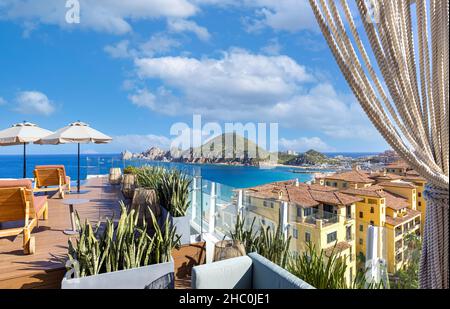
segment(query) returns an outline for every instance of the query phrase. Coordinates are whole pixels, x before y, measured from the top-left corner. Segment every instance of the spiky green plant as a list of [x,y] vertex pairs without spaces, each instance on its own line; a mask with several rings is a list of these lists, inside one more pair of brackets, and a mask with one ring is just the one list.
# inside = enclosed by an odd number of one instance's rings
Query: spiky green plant
[[262,225],[258,231],[254,231],[255,217],[247,229],[246,219],[244,219],[238,214],[236,223],[233,230],[228,233],[231,239],[240,241],[244,246],[247,252],[256,252],[261,255],[282,267],[287,265],[289,258],[289,245],[291,240],[291,236],[286,238],[279,227],[274,231],[269,227],[264,228]]
[[153,189],[156,191],[161,205],[168,210],[173,217],[178,217],[185,216],[189,205],[189,194],[192,180],[188,175],[178,170],[174,169],[169,170],[161,167],[144,167],[137,170],[137,178],[138,186]]
[[180,244],[180,237],[175,234],[175,227],[169,224],[169,218],[166,218],[165,224],[162,228],[156,223],[156,219],[151,211],[154,231],[152,235],[148,234],[147,229],[147,224],[144,219],[142,224],[138,224],[138,211],[133,210],[127,211],[126,207],[121,201],[121,214],[117,223],[114,223],[113,219],[108,219],[103,225],[98,222],[94,229],[89,221],[81,222],[77,213],[76,219],[79,233],[74,245],[72,239],[69,239],[68,257],[72,265],[78,264],[79,273],[79,277],[94,275],[102,273],[134,268],[147,265],[169,261],[171,250]]
[[238,240],[245,248],[247,252],[252,252],[257,251],[256,243],[257,239],[257,234],[254,230],[254,225],[256,217],[254,218],[249,228],[246,228],[246,219],[242,218],[240,214],[238,214],[235,225],[234,226],[234,230],[230,230],[228,234],[232,240]]
[[290,272],[306,282],[319,289],[336,289],[347,288],[347,282],[345,276],[347,266],[336,250],[336,246],[332,248],[332,251],[327,255],[324,250],[317,250],[315,246],[309,243],[308,242],[306,251],[291,259],[288,268]]
[[290,257],[289,246],[290,246],[291,236],[285,237],[281,230],[279,225],[274,232],[270,227],[261,227],[259,234],[256,240],[257,252],[268,259],[284,268],[286,267]]
[[126,168],[125,166],[123,173],[126,174],[136,174],[138,169],[137,167],[131,166],[127,166]]

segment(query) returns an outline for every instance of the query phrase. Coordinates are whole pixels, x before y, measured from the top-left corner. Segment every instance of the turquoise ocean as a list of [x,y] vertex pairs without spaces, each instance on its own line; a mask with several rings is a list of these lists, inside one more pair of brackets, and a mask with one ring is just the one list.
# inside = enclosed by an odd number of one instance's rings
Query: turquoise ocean
[[[85,154],[81,156],[81,178],[85,179],[90,175],[103,175],[108,173],[111,167],[118,167],[122,168],[128,165],[140,166],[145,164],[162,166],[179,169],[191,174],[201,175],[203,179],[213,182],[217,182],[235,188],[242,188],[249,187],[271,182],[294,179],[298,178],[302,183],[311,180],[313,173],[295,173],[294,170],[299,171],[293,167],[288,167],[262,168],[247,166],[233,166],[206,164],[165,163],[161,162],[144,160],[137,160],[123,161],[120,154]],[[77,177],[77,155],[68,155],[52,154],[50,155],[27,155],[27,177],[33,177],[32,171],[36,165],[59,164],[65,165],[67,173],[74,181]],[[23,157],[20,155],[0,155],[0,178],[22,178],[23,169]],[[335,153],[327,155],[331,156],[342,155],[355,157],[369,155],[368,153]]]

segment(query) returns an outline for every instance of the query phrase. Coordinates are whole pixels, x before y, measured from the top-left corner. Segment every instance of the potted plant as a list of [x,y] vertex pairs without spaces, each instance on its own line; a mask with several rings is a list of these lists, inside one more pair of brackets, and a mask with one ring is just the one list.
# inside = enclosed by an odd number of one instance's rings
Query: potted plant
[[175,233],[175,228],[168,224],[169,217],[165,218],[167,222],[162,230],[156,222],[156,217],[152,215],[153,227],[153,233],[147,233],[147,224],[144,219],[142,224],[138,224],[138,212],[134,210],[127,211],[125,205],[121,201],[121,215],[119,220],[116,224],[109,218],[103,226],[99,224],[94,228],[87,220],[81,224],[78,215],[77,220],[79,235],[75,244],[70,239],[67,265],[67,272],[62,282],[62,289],[78,289],[93,288],[100,289],[123,288],[174,288],[174,263],[171,255],[172,249],[179,245],[179,237]]
[[124,170],[121,183],[121,189],[123,196],[127,199],[132,199],[133,197],[136,185],[136,174],[138,169],[132,166],[128,166],[124,168]]
[[190,204],[189,200],[189,196],[191,184],[192,181],[188,175],[176,169],[169,170],[159,167],[143,167],[137,174],[137,181],[139,186],[154,189],[157,193],[159,202],[162,207],[161,212],[161,218],[165,218],[168,212],[170,215],[171,223],[176,229],[177,233],[181,238],[181,244],[190,244],[190,217],[186,215]]

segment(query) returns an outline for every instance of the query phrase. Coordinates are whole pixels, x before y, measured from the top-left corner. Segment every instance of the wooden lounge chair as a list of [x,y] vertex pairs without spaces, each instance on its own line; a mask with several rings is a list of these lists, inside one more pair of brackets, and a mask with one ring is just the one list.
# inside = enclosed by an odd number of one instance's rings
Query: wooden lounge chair
[[70,177],[66,175],[65,169],[64,165],[44,165],[42,166],[36,166],[34,171],[34,175],[35,179],[33,191],[36,192],[43,192],[58,191],[61,198],[63,198],[66,191],[70,192],[71,188],[70,183]]
[[0,229],[0,237],[15,236],[23,233],[23,249],[25,254],[34,254],[35,250],[35,241],[31,234],[34,227],[38,225],[38,219],[42,216],[43,220],[48,220],[48,204],[46,196],[33,196],[32,185],[30,180],[22,179],[24,180],[0,180],[0,223],[19,221],[23,221],[23,226],[10,228]]

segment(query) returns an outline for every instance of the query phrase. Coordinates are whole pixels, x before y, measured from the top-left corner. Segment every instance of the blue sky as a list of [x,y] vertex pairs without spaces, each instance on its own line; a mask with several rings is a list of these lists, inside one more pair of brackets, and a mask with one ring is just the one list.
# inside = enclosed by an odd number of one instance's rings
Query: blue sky
[[[80,24],[68,24],[65,19],[65,0],[0,0],[0,129],[24,120],[36,123],[45,128],[55,130],[77,120],[84,121],[115,139],[110,145],[83,145],[84,152],[119,152],[125,149],[139,152],[152,145],[168,147],[170,140],[170,126],[179,121],[191,125],[193,113],[202,115],[203,121],[231,122],[279,122],[280,149],[291,149],[302,151],[312,148],[322,151],[383,151],[388,147],[359,107],[344,80],[316,25],[307,0],[164,0],[150,0],[108,1],[80,0]],[[72,145],[54,147],[30,145],[30,153],[71,153],[76,148]],[[1,147],[0,154],[21,153],[20,147]]]

